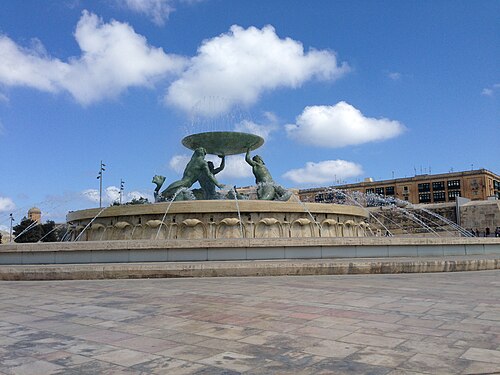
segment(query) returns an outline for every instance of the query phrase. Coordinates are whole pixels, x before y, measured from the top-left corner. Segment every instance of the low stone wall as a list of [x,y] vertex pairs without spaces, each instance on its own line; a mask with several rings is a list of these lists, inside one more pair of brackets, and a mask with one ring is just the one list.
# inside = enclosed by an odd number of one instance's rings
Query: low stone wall
[[490,228],[490,234],[493,235],[496,227],[500,227],[500,201],[474,201],[464,204],[460,208],[461,225],[465,228],[474,230],[478,230],[481,236],[484,236],[486,228]]
[[39,264],[63,264],[157,262],[239,260],[301,259],[355,258],[374,257],[409,257],[479,255],[500,254],[500,238],[447,238],[443,237],[431,238],[386,238],[368,237],[366,238],[335,238],[237,239],[171,240],[67,242],[28,244],[9,244],[0,246],[0,264],[6,265]]
[[472,256],[437,258],[424,258],[418,259],[410,258],[374,259],[312,260],[264,261],[257,262],[249,261],[202,262],[146,263],[46,265],[0,265],[0,280],[75,280],[108,279],[167,278],[192,277],[232,277],[255,276],[284,276],[372,274],[424,273],[431,272],[450,272],[496,270],[500,269],[500,256]]

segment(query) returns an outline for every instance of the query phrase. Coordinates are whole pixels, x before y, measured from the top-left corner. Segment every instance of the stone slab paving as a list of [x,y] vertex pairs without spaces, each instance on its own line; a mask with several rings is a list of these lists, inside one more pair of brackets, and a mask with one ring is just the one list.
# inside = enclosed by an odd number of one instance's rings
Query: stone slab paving
[[221,278],[0,282],[0,374],[325,374],[500,374],[500,270],[489,271],[418,274]]

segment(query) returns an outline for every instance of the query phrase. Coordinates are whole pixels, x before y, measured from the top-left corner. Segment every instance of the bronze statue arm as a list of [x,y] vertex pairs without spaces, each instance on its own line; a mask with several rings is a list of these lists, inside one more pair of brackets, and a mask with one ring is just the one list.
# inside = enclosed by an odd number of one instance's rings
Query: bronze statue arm
[[206,176],[210,179],[210,181],[214,183],[217,187],[222,188],[224,187],[224,184],[219,183],[212,173],[211,173],[209,168],[207,164],[204,169],[205,169]]
[[256,163],[250,158],[250,149],[249,150],[248,148],[245,156],[245,160],[249,165],[253,167]]
[[213,173],[214,175],[222,171],[225,167],[225,155],[219,155],[219,156],[222,160],[220,166],[218,168],[214,169]]

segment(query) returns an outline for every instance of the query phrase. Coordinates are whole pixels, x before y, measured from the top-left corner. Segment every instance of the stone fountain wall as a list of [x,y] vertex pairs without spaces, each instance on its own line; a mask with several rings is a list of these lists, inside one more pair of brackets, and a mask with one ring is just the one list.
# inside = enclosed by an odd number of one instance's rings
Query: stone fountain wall
[[116,206],[110,207],[97,216],[99,209],[78,211],[68,214],[67,220],[70,225],[70,232],[69,240],[74,240],[84,231],[79,240],[93,241],[110,240],[126,240],[183,239],[188,240],[246,238],[299,238],[322,237],[364,237],[370,235],[369,226],[366,221],[366,212],[358,207],[320,204],[304,204],[292,202],[254,201],[216,201],[188,201],[186,202],[163,203],[135,206]]

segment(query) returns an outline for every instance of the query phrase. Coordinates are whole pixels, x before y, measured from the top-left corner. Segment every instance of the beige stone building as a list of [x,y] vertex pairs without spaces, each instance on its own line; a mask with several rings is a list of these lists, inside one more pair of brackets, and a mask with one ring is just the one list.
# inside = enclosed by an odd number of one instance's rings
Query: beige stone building
[[[359,191],[363,193],[373,193],[385,196],[390,196],[416,204],[454,202],[457,197],[463,197],[475,201],[494,199],[500,199],[500,176],[486,169],[428,175],[419,175],[412,177],[378,181],[367,179],[363,182],[359,183],[334,186],[335,189]],[[320,188],[303,189],[299,191],[301,201],[316,202],[328,202],[327,187],[318,187]]]
[[39,224],[41,223],[41,211],[40,209],[36,207],[32,207],[28,212],[28,219],[35,221]]

